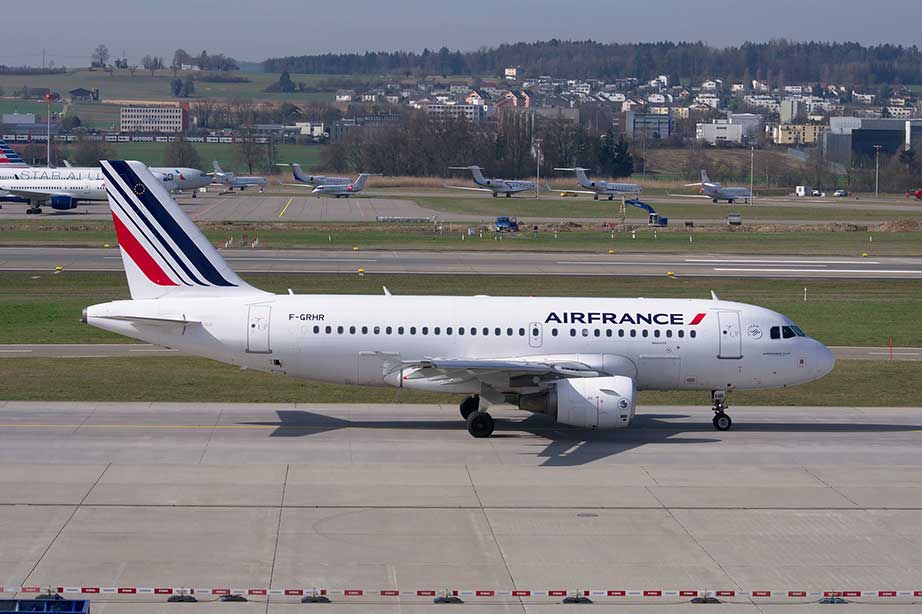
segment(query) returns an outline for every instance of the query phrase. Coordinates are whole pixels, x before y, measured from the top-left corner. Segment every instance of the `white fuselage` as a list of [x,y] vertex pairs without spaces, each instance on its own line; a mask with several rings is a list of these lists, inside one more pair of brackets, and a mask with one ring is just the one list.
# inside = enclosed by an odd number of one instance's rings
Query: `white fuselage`
[[475,183],[494,192],[494,194],[508,194],[531,190],[535,189],[535,182],[527,181],[510,180],[500,179],[486,179],[480,180],[475,178]]
[[[830,372],[834,362],[831,352],[819,342],[806,336],[775,337],[773,328],[792,327],[790,320],[775,312],[751,305],[717,300],[557,298],[429,297],[318,295],[276,295],[260,293],[251,296],[118,301],[89,307],[86,314],[88,323],[121,334],[249,368],[339,384],[391,385],[457,393],[477,393],[480,383],[408,378],[402,362],[441,358],[577,361],[603,373],[635,378],[638,389],[671,390],[718,390],[780,387],[812,381]],[[179,318],[201,324],[148,326],[112,318],[119,316],[138,318]],[[509,382],[502,392],[529,392],[530,382]]]
[[747,200],[751,198],[751,193],[748,188],[734,187],[721,187],[720,184],[704,184],[702,190],[703,193],[714,200],[726,200],[730,202],[737,200]]
[[[16,198],[22,200],[44,201],[56,196],[70,198],[76,201],[106,201],[107,197],[103,180],[80,179],[0,179],[0,195],[7,198]],[[28,196],[22,194],[28,192]]]
[[[101,170],[97,167],[66,167],[60,168],[38,167],[0,167],[0,180],[14,180],[18,179],[29,182],[40,181],[89,181],[96,182],[101,185],[104,180]],[[210,185],[212,178],[198,169],[184,168],[153,167],[149,170],[166,185],[169,190],[193,190]],[[104,185],[102,197],[94,200],[106,200]]]

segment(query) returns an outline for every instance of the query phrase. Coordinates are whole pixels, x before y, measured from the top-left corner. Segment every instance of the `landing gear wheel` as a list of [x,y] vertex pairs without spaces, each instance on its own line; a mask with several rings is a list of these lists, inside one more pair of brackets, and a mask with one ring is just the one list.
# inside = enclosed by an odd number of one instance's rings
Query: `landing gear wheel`
[[494,430],[495,425],[492,416],[486,412],[478,410],[470,414],[466,420],[469,433],[476,438],[486,438],[491,436]]
[[475,395],[467,396],[459,405],[461,416],[466,420],[473,413],[479,409],[479,396]]
[[713,420],[713,424],[716,430],[721,431],[728,431],[732,425],[732,421],[729,415],[722,412],[715,414]]
[[511,198],[511,193],[509,192],[507,192],[505,196],[507,197],[505,198]]

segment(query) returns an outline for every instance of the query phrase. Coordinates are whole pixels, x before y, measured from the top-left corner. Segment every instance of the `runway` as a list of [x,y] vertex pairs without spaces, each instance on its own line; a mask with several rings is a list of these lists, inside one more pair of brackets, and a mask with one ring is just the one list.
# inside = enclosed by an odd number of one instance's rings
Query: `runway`
[[[671,272],[677,276],[702,277],[904,279],[922,279],[922,257],[889,257],[857,258],[818,256],[760,256],[683,254],[608,254],[506,251],[439,252],[382,250],[361,252],[326,250],[223,250],[222,254],[236,271],[243,273],[355,273],[360,267],[368,274],[454,274],[652,276],[664,276]],[[30,247],[0,247],[0,271],[51,271],[59,267],[72,271],[122,271],[122,261],[116,249]]]
[[[143,343],[116,343],[108,344],[0,344],[0,358],[97,358],[163,356],[184,356],[176,350]],[[830,347],[838,360],[882,360],[905,361],[922,361],[922,348],[903,347]]]
[[[432,603],[414,592],[423,586],[465,590],[480,612],[547,612],[554,599],[511,596],[511,590],[684,588],[745,591],[918,589],[922,560],[922,408],[733,408],[734,430],[722,433],[710,427],[710,409],[699,407],[643,407],[630,430],[596,433],[567,428],[509,409],[499,409],[497,436],[486,441],[470,438],[453,406],[397,405],[307,405],[161,404],[0,402],[0,530],[4,536],[0,575],[5,586],[349,588],[363,592],[332,597],[345,611],[397,611],[409,603]],[[94,611],[159,611],[155,596],[95,595]],[[255,612],[291,610],[300,597],[266,595],[237,608]],[[757,598],[727,597],[723,612],[774,612]],[[776,597],[762,602],[803,603],[804,599]],[[596,602],[626,602],[605,592]],[[647,605],[640,611],[667,611],[668,606]],[[647,603],[680,602],[666,597],[646,599]],[[848,611],[875,611],[852,605]]]

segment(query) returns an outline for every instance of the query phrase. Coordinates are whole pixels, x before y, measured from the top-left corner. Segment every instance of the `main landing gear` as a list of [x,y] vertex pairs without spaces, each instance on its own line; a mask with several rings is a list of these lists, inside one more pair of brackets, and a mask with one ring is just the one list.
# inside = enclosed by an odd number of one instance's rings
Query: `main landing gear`
[[494,430],[495,426],[494,420],[490,414],[479,409],[480,403],[480,398],[478,394],[464,398],[459,407],[461,415],[466,421],[468,431],[474,438],[485,438],[491,436]]
[[716,430],[721,431],[726,431],[730,429],[732,425],[732,419],[724,412],[728,407],[726,400],[727,391],[723,390],[714,390],[712,393],[713,410],[715,413],[713,420],[713,424]]

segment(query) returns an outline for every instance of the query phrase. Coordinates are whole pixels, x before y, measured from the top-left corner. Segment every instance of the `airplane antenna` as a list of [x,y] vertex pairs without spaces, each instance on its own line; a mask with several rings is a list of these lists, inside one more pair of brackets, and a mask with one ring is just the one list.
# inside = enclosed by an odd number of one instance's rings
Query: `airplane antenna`
[[385,296],[392,296],[392,294],[386,286],[382,286],[383,291]]
[[718,301],[720,300],[715,292],[712,289],[711,293],[711,297],[713,301]]

